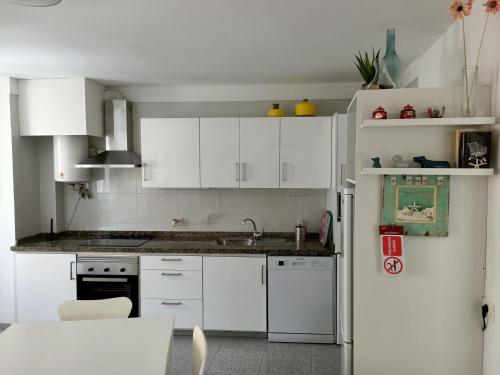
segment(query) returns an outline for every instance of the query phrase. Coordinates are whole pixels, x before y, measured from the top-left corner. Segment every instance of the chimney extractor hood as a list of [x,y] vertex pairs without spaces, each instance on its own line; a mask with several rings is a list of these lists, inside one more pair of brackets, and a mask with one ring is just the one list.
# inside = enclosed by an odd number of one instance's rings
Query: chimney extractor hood
[[139,155],[132,151],[133,145],[132,105],[122,98],[104,101],[105,109],[105,131],[106,151],[100,153],[81,162],[76,165],[77,168],[135,168],[141,166],[141,159]]

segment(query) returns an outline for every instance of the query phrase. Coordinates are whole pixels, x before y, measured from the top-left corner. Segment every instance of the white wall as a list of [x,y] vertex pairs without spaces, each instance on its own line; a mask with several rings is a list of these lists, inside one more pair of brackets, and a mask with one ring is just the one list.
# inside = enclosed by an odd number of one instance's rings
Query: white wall
[[[436,87],[457,86],[461,84],[463,79],[461,75],[463,64],[462,41],[460,23],[454,23],[423,55],[412,63],[403,74],[404,83],[408,84],[418,78],[418,87]],[[486,250],[486,270],[485,295],[488,300],[495,305],[498,312],[500,307],[500,259],[498,252],[500,241],[498,226],[500,215],[500,206],[498,197],[500,196],[500,160],[497,149],[500,144],[499,130],[500,125],[495,125],[494,130],[493,144],[497,147],[493,150],[496,169],[496,175],[488,179],[487,239]],[[498,117],[500,113],[500,104],[498,92],[498,69],[500,61],[500,41],[498,37],[500,29],[500,20],[497,14],[490,17],[479,63],[480,84],[490,85],[492,89],[491,102],[492,113]],[[494,322],[490,321],[484,336],[484,352],[483,375],[498,375],[500,367],[500,322],[497,317]],[[468,53],[468,64],[475,61],[484,24],[485,14],[481,1],[475,3],[472,16],[466,18],[466,25]]]
[[14,190],[14,180],[11,119],[11,80],[7,77],[0,77],[0,130],[2,135],[0,138],[0,323],[9,323],[14,321],[15,312],[14,307],[13,272],[13,255],[9,248],[15,243],[15,213]]

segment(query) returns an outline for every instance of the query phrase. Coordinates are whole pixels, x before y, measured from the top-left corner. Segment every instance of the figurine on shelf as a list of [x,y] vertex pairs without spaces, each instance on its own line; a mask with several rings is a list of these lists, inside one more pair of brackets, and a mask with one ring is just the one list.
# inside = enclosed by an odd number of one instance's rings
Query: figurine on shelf
[[396,168],[420,168],[420,164],[416,162],[409,160],[404,160],[404,158],[400,155],[393,155],[392,159],[394,163]]
[[442,118],[444,115],[445,111],[445,107],[444,106],[440,107],[434,106],[432,107],[428,107],[427,110],[427,114],[429,118]]
[[416,118],[416,112],[414,108],[409,104],[407,104],[400,113],[400,118],[403,119],[412,119]]
[[451,166],[449,162],[447,161],[433,161],[428,159],[424,156],[417,156],[419,157],[414,157],[413,160],[419,164],[420,164],[421,168],[450,168]]
[[383,119],[387,119],[387,113],[383,107],[379,106],[373,113],[372,115],[372,119],[379,120]]
[[378,157],[375,157],[371,158],[371,159],[373,163],[372,168],[382,168],[380,161],[380,158]]

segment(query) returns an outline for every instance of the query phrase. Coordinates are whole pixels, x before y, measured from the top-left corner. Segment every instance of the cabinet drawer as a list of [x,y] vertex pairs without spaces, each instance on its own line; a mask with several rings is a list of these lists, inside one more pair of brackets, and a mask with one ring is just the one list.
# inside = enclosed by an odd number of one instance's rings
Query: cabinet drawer
[[202,256],[178,256],[166,255],[164,256],[141,256],[141,269],[171,270],[202,270]]
[[202,271],[154,270],[141,270],[141,298],[155,298],[178,299],[202,299]]
[[180,329],[192,329],[196,326],[202,326],[202,300],[180,300],[158,299],[141,299],[141,317],[173,316],[175,317],[175,328]]

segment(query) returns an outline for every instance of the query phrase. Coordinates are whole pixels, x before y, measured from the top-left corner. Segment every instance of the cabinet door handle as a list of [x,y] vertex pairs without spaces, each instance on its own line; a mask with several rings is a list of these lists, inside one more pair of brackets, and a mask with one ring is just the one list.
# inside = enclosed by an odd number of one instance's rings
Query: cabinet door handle
[[262,285],[265,285],[266,283],[266,267],[267,266],[263,265],[261,267],[261,281]]
[[238,162],[236,163],[235,164],[235,181],[238,182],[240,181],[240,166]]
[[162,276],[180,276],[183,274],[181,273],[161,273]]
[[246,163],[242,163],[242,181],[246,181],[247,177],[247,165]]
[[287,181],[287,163],[283,162],[282,165],[282,181],[285,182]]
[[70,280],[75,280],[74,276],[73,275],[73,270],[75,263],[76,262],[72,261],[70,263]]
[[143,181],[148,181],[147,174],[147,163],[143,163],[142,165],[143,171]]
[[161,261],[182,261],[182,259],[180,258],[161,258]]
[[183,303],[181,302],[168,302],[162,301],[161,304],[164,305],[180,305]]

